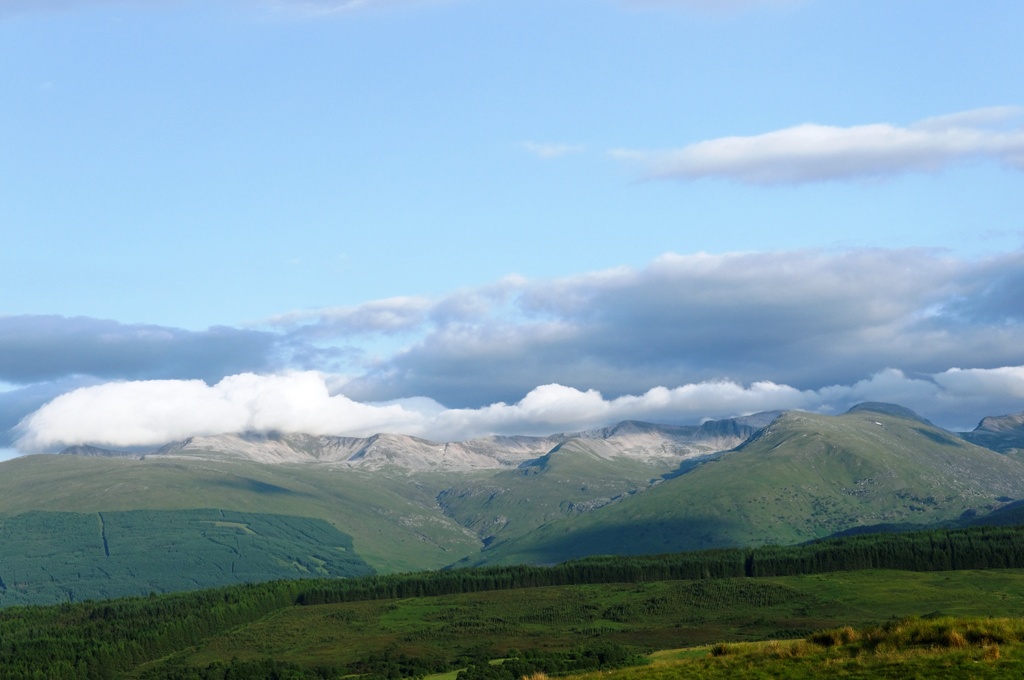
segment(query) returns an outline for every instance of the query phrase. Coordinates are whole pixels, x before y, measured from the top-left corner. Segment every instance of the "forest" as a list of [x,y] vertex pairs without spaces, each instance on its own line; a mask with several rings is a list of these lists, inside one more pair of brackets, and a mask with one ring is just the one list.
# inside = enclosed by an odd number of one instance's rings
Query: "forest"
[[[332,580],[277,581],[174,594],[45,606],[15,607],[0,610],[0,678],[112,678],[274,613],[334,603],[374,602],[554,586],[597,584],[639,584],[675,581],[693,582],[659,599],[646,595],[603,607],[594,625],[651,615],[658,606],[667,611],[702,606],[702,598],[747,607],[769,606],[792,596],[762,578],[866,569],[926,571],[1024,568],[1024,527],[1012,526],[853,536],[798,546],[709,551],[648,556],[595,557],[548,567],[516,566],[415,573]],[[288,668],[288,663],[261,659],[254,667],[277,662],[283,677],[304,677],[313,672],[325,677],[355,672],[384,678],[414,675],[482,663],[491,650],[481,650],[476,660],[466,657],[402,659],[384,652],[374,665],[369,657],[362,659],[363,667]],[[610,647],[597,635],[590,646],[567,650],[550,650],[548,657],[536,657],[535,669],[568,670],[573,653],[580,664],[604,657],[610,665],[632,659],[635,649]],[[180,677],[218,677],[204,673],[228,672],[232,659],[200,670],[183,666]],[[466,680],[481,680],[488,671],[475,671]],[[253,660],[239,660],[237,671],[254,664]],[[464,615],[457,610],[449,616],[456,619]],[[485,628],[487,620],[472,625]]]

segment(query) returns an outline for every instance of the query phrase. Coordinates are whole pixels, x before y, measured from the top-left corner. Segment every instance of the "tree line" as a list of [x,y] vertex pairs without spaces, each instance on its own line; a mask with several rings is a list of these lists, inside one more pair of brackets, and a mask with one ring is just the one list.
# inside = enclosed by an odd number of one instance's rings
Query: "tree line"
[[888,569],[914,571],[1014,568],[1024,568],[1024,526],[932,530],[908,533],[865,534],[791,546],[766,546],[744,549],[722,549],[655,555],[623,555],[591,557],[546,567],[524,565],[447,570],[436,572],[385,575],[349,580],[322,581],[302,590],[295,603],[303,605],[432,596],[535,587],[607,583],[800,575],[864,569]]
[[1024,568],[1024,526],[1002,526],[892,534],[867,534],[794,546],[770,546],[655,555],[593,557],[547,567],[511,566],[372,576],[352,579],[285,581],[231,586],[220,589],[82,603],[0,609],[0,680],[28,678],[106,678],[197,644],[207,638],[289,606],[433,596],[547,586],[781,576],[861,569],[890,569],[920,571],[966,569]]

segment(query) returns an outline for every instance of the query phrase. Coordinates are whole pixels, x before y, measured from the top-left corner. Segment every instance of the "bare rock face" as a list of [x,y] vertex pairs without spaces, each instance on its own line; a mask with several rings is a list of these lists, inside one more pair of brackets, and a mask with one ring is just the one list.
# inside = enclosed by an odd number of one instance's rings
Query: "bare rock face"
[[243,460],[269,464],[326,464],[357,467],[370,470],[389,469],[409,471],[450,470],[464,471],[515,468],[550,453],[569,442],[580,441],[594,455],[608,460],[623,457],[648,462],[680,461],[729,449],[737,446],[775,417],[776,413],[709,422],[696,426],[675,426],[626,421],[612,427],[583,432],[557,434],[545,437],[517,436],[491,436],[459,442],[440,443],[401,434],[379,434],[364,438],[284,433],[235,433],[193,437],[144,453],[115,451],[88,446],[72,446],[61,453],[70,455],[147,457],[151,456]]
[[1018,453],[1024,451],[1024,413],[999,416],[991,416],[982,419],[977,427],[972,432],[960,433],[962,438],[974,444],[1007,454]]
[[1018,414],[986,417],[981,420],[975,431],[1001,432],[1018,431],[1024,432],[1024,412]]

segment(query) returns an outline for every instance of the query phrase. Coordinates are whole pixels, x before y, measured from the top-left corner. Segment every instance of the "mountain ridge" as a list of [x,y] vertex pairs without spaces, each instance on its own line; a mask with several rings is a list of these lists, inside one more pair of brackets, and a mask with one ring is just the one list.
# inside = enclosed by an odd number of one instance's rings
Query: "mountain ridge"
[[1005,454],[1024,454],[1024,413],[999,416],[989,416],[982,419],[973,432],[959,433],[961,437],[968,441]]
[[71,446],[61,451],[61,455],[124,457],[191,457],[225,457],[268,464],[295,464],[316,463],[358,467],[371,470],[390,468],[414,471],[437,470],[469,471],[515,468],[551,452],[571,440],[608,442],[601,455],[608,457],[623,456],[641,459],[668,459],[681,461],[734,447],[752,434],[763,423],[770,422],[780,412],[766,412],[750,416],[710,421],[694,426],[665,425],[627,420],[605,428],[544,436],[500,435],[443,443],[403,434],[380,433],[364,438],[296,433],[252,432],[199,435],[163,445],[147,452],[123,451],[88,445]]
[[524,562],[551,563],[600,552],[603,547],[614,546],[615,553],[663,552],[813,540],[857,527],[906,524],[919,526],[952,521],[966,513],[987,514],[1024,495],[1024,464],[1012,458],[970,443],[904,410],[856,409],[836,417],[789,410],[736,448],[711,457],[683,474],[650,487],[623,502],[606,505],[574,520],[559,518],[527,534],[489,545],[481,554],[464,562],[467,566]]

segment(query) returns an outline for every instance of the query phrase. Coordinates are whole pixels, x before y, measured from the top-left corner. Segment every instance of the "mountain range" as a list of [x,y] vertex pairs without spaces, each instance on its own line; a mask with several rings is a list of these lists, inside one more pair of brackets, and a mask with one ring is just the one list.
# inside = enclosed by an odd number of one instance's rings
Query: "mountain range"
[[605,457],[627,457],[646,462],[678,462],[731,448],[777,417],[781,412],[768,412],[750,416],[707,422],[698,426],[676,426],[627,421],[603,429],[546,436],[492,436],[459,442],[439,443],[401,434],[378,434],[365,438],[276,433],[244,433],[198,436],[170,443],[147,452],[110,450],[88,445],[70,447],[60,452],[65,455],[143,459],[156,457],[218,460],[233,459],[268,464],[320,463],[371,470],[403,470],[411,472],[446,470],[463,472],[515,468],[554,451],[569,442],[584,441],[602,450]]
[[798,412],[771,412],[684,427],[629,421],[598,430],[545,436],[497,436],[443,444],[394,433],[357,438],[278,433],[242,433],[194,437],[144,452],[75,446],[57,455],[28,456],[3,463],[0,490],[0,604],[54,601],[199,587],[239,581],[325,575],[339,576],[498,563],[550,563],[590,554],[666,552],[702,548],[802,542],[842,532],[1009,520],[1024,492],[1024,414],[986,418],[970,433],[947,432],[901,406],[868,402],[836,417]]

